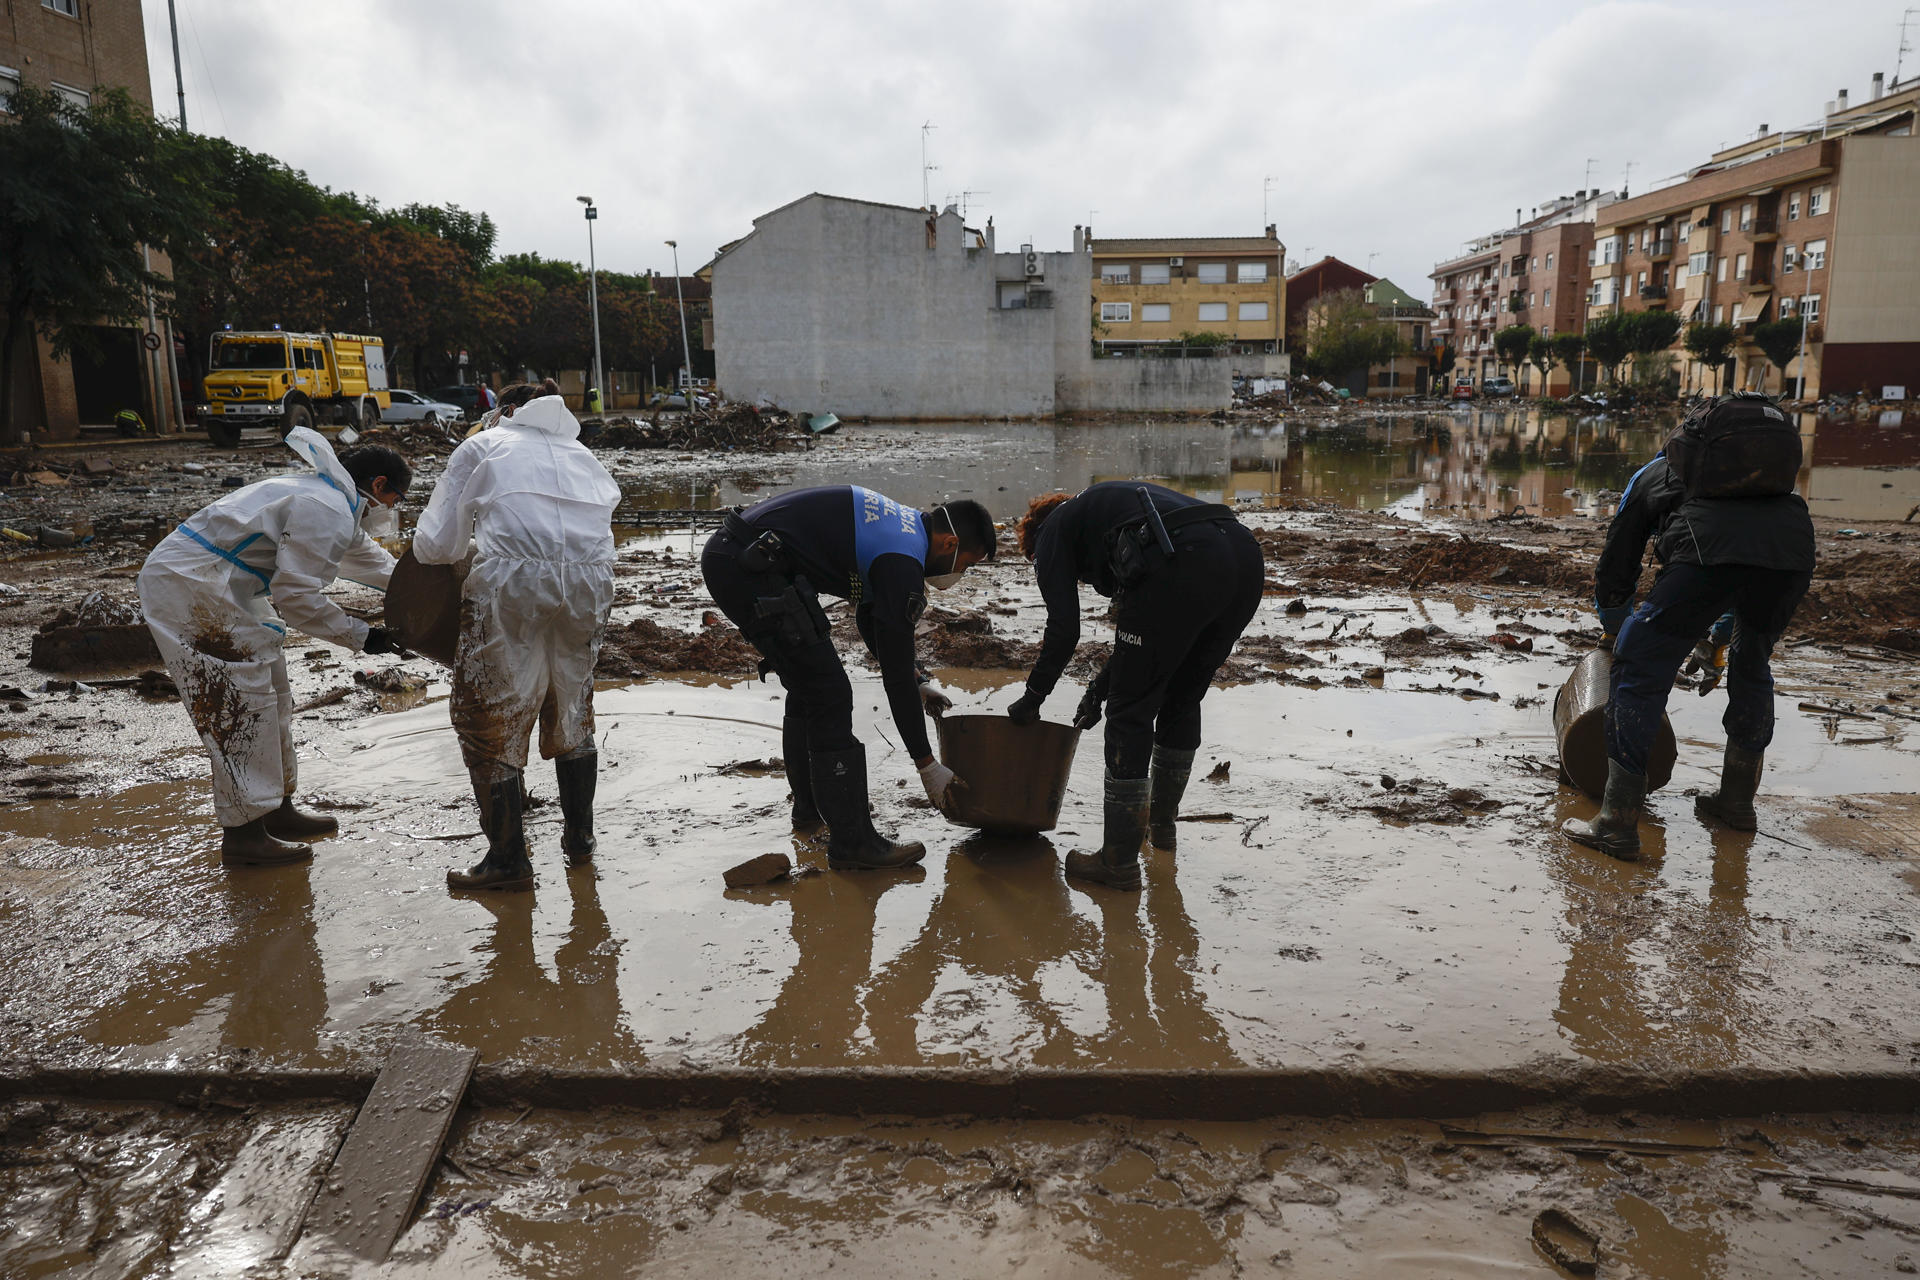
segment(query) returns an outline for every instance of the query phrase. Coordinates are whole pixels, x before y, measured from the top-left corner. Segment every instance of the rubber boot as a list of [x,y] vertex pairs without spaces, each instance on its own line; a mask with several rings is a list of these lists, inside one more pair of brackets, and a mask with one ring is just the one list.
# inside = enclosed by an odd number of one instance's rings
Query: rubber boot
[[1717,793],[1695,796],[1696,814],[1715,820],[1736,831],[1751,832],[1757,830],[1757,816],[1753,803],[1763,771],[1764,752],[1746,750],[1729,742],[1725,748],[1721,781]]
[[1608,776],[1600,811],[1591,822],[1570,819],[1562,825],[1563,834],[1576,843],[1595,849],[1622,861],[1638,861],[1640,852],[1638,824],[1646,791],[1646,777],[1629,772],[1622,764],[1609,759]]
[[241,866],[283,866],[309,861],[313,856],[309,844],[284,841],[275,837],[268,829],[268,817],[264,816],[238,826],[224,827],[221,851],[223,865],[230,867]]
[[338,821],[330,816],[302,812],[294,807],[293,798],[287,795],[278,810],[265,816],[264,822],[269,835],[284,841],[301,842],[331,837],[338,834]]
[[447,874],[448,888],[458,890],[492,889],[511,890],[532,890],[534,880],[524,836],[523,817],[524,793],[521,772],[513,769],[505,778],[495,779],[491,770],[472,770],[472,780],[483,829],[489,840],[488,852],[482,860],[467,871],[450,870]]
[[1106,776],[1104,792],[1104,839],[1101,849],[1090,853],[1074,851],[1066,855],[1065,868],[1067,876],[1103,884],[1117,889],[1138,891],[1142,884],[1139,853],[1147,822],[1150,782],[1148,778],[1118,779],[1110,773]]
[[814,752],[810,757],[813,794],[829,831],[828,866],[834,869],[894,869],[914,865],[924,857],[925,847],[919,842],[894,842],[881,835],[874,827],[868,800],[865,748],[858,743],[840,751]]
[[1177,847],[1176,821],[1181,800],[1188,783],[1196,751],[1165,748],[1156,744],[1152,750],[1149,813],[1149,838],[1154,848],[1173,852]]
[[591,860],[597,845],[593,827],[593,804],[597,783],[597,751],[589,751],[555,759],[556,781],[564,821],[562,847],[569,865],[581,865]]
[[826,828],[816,803],[810,772],[810,764],[804,718],[796,716],[785,716],[782,727],[783,761],[792,797],[792,832],[803,837],[817,836]]

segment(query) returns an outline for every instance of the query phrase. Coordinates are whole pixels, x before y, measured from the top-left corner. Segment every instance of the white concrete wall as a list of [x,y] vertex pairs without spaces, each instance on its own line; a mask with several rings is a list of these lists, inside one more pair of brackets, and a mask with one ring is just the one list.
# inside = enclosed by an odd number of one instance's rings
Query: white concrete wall
[[1152,358],[1118,358],[1098,360],[1088,359],[1078,369],[1063,370],[1056,379],[1055,399],[1060,413],[1207,413],[1231,405],[1231,368],[1225,358],[1174,359]]

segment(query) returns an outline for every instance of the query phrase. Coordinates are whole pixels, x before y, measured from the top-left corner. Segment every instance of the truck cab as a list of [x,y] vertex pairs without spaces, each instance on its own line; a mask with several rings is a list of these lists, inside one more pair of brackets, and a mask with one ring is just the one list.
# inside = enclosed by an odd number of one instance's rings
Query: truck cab
[[363,335],[287,332],[277,329],[261,331],[225,330],[212,338],[199,418],[212,442],[223,447],[235,447],[245,426],[270,426],[283,437],[295,427],[331,422],[366,430],[378,425],[381,411],[390,405],[382,338]]

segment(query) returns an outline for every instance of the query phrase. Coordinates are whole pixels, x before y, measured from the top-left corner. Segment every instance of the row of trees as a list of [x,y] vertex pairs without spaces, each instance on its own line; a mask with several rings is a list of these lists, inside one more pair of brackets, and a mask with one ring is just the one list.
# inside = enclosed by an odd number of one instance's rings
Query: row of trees
[[[467,349],[476,368],[550,373],[589,365],[592,344],[586,272],[577,264],[524,254],[495,258],[496,229],[490,217],[450,205],[383,208],[373,200],[325,189],[272,157],[162,125],[121,93],[99,94],[91,108],[78,108],[51,94],[23,86],[11,96],[12,125],[0,130],[0,413],[11,417],[16,353],[35,328],[64,356],[98,324],[145,325],[150,299],[187,342],[188,376],[197,382],[209,335],[225,327],[377,333],[386,340],[389,364],[423,387],[453,379],[454,352]],[[598,287],[604,357],[609,368],[674,370],[682,363],[678,313],[673,298],[658,296],[649,277],[601,271]],[[14,424],[0,417],[0,437],[12,438]]]
[[[1740,331],[1731,324],[1685,323],[1679,315],[1665,310],[1646,310],[1594,319],[1582,333],[1543,334],[1526,325],[1511,325],[1494,333],[1494,347],[1499,360],[1515,372],[1528,363],[1541,372],[1543,387],[1554,366],[1565,367],[1571,375],[1582,361],[1591,360],[1615,385],[1623,382],[1621,367],[1632,361],[1634,383],[1647,387],[1671,375],[1671,359],[1664,356],[1676,339],[1701,367],[1713,369],[1715,393],[1721,390],[1721,378],[1740,341]],[[1757,325],[1750,336],[1768,362],[1783,373],[1799,351],[1803,331],[1798,319],[1783,319]]]

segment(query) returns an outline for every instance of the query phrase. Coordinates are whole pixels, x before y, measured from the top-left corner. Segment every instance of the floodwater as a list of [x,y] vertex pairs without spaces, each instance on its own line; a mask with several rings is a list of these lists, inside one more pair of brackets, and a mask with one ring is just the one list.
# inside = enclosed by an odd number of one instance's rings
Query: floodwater
[[[1543,413],[1529,406],[1472,407],[1426,412],[1356,411],[1328,423],[1309,418],[1263,426],[1178,420],[1117,423],[986,422],[919,427],[883,424],[847,430],[898,437],[906,447],[859,459],[859,482],[905,502],[927,506],[949,497],[974,497],[1003,519],[1034,494],[1110,479],[1149,478],[1211,500],[1317,500],[1348,508],[1392,510],[1405,516],[1502,514],[1521,506],[1536,516],[1606,515],[1635,470],[1660,450],[1674,420],[1626,422]],[[1920,412],[1895,412],[1867,423],[1802,419],[1809,460],[1800,485],[1815,514],[1847,520],[1899,520],[1920,500]],[[847,460],[825,447],[778,465],[771,479],[761,458],[751,472],[680,482],[650,480],[628,484],[623,516],[636,517],[650,510],[714,509],[756,501],[784,488],[847,482]]]

